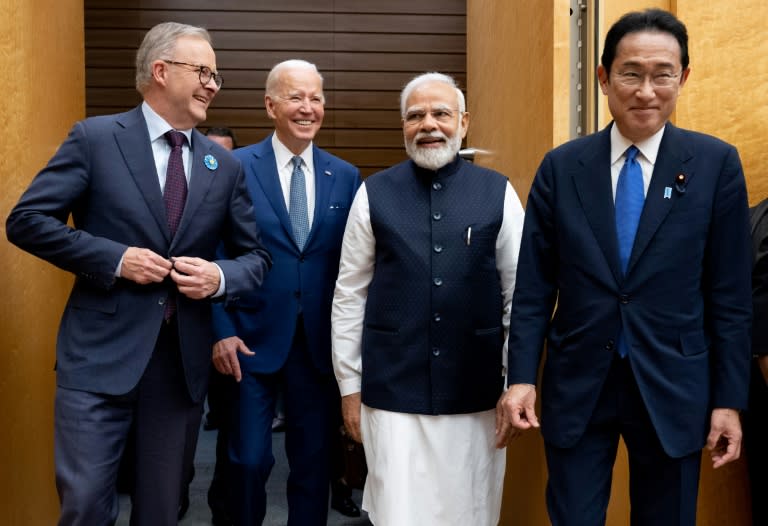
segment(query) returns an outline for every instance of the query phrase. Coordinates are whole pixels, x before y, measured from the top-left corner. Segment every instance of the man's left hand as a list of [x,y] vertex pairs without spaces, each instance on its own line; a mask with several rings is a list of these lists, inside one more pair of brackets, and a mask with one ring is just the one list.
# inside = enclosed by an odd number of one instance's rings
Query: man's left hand
[[710,432],[707,439],[707,447],[710,451],[710,454],[713,461],[713,467],[718,468],[739,458],[741,449],[742,435],[742,431],[739,413],[733,409],[719,408],[712,411]]
[[201,258],[181,256],[172,258],[173,268],[170,273],[170,276],[177,285],[179,292],[192,299],[201,299],[209,297],[218,291],[220,284],[220,275],[218,266]]

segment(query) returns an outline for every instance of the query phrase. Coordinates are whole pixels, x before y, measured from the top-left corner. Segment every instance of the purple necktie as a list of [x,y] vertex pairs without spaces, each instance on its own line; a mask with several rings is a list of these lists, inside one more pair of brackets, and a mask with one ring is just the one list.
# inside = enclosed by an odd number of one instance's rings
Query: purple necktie
[[[181,219],[187,196],[187,185],[182,156],[182,147],[186,140],[186,136],[180,132],[172,130],[164,134],[171,148],[166,175],[166,180],[163,195],[169,229],[172,237],[175,235]],[[164,311],[164,317],[167,322],[176,312],[176,291],[172,290],[166,301]]]
[[166,208],[168,225],[171,235],[174,236],[176,232],[180,222],[187,196],[187,184],[182,157],[182,147],[186,140],[186,136],[180,132],[171,130],[165,134],[165,137],[171,147],[171,152],[169,157],[163,196]]

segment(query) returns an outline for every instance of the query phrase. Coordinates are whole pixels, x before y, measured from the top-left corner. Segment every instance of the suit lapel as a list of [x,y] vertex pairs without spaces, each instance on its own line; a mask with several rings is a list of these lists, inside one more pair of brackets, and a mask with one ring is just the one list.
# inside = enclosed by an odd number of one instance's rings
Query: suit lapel
[[[676,190],[675,179],[678,174],[685,173],[688,185],[694,174],[685,172],[685,163],[692,157],[692,153],[680,136],[680,131],[671,124],[667,124],[659,149],[656,162],[645,201],[627,270],[628,275],[647,247],[656,232],[676,202],[680,197],[680,193]],[[666,187],[672,189],[669,199],[664,197]]]
[[307,241],[307,245],[312,241],[316,231],[322,228],[322,224],[329,209],[329,201],[331,192],[335,179],[333,172],[330,168],[330,157],[313,144],[314,171],[315,183],[315,206],[312,227]]
[[572,177],[583,211],[617,283],[624,281],[619,261],[610,167],[610,126],[596,135],[594,139],[579,158],[578,166],[574,167]]
[[192,129],[192,147],[190,158],[190,178],[186,203],[184,207],[183,214],[174,240],[179,239],[194,217],[197,210],[208,191],[217,173],[217,168],[209,169],[204,162],[205,156],[210,154],[212,147],[197,130]]
[[293,239],[293,231],[284,196],[280,182],[274,152],[271,146],[271,135],[266,139],[258,144],[253,156],[250,161],[252,163],[251,170],[273,210],[290,239]]
[[140,106],[132,111],[125,114],[117,120],[117,128],[114,135],[124,161],[144,198],[152,215],[166,239],[170,242],[170,234],[167,223],[165,208],[160,187],[153,153],[145,121]]

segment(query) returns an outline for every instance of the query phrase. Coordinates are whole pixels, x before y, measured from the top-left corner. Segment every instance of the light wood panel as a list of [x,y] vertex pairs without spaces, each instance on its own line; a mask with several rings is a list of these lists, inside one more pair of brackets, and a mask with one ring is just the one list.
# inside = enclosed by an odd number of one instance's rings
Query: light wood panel
[[[552,0],[548,2],[508,2],[493,0],[475,0],[468,2],[467,21],[467,54],[468,108],[471,114],[468,145],[484,151],[476,157],[476,162],[506,174],[524,204],[536,169],[544,154],[567,134],[567,123],[560,129],[563,114],[567,120],[568,104],[567,82],[568,76],[568,32],[563,32],[559,18],[570,9],[566,0]],[[542,439],[539,431],[523,434],[507,450],[507,463],[501,521],[501,525],[528,525],[535,526],[548,524],[544,499],[546,473]]]
[[[0,308],[0,369],[2,376],[0,383],[0,467],[0,507],[3,524],[16,525],[55,524],[58,511],[58,501],[54,487],[53,446],[54,347],[57,325],[71,280],[68,275],[6,243],[0,244],[0,260],[4,270],[0,275],[0,288],[4,295]],[[13,76],[0,109],[4,137],[0,145],[0,166],[4,187],[0,197],[0,216],[4,220],[36,172],[42,168],[64,138],[73,122],[84,115],[83,10],[80,0],[0,0],[0,61]]]

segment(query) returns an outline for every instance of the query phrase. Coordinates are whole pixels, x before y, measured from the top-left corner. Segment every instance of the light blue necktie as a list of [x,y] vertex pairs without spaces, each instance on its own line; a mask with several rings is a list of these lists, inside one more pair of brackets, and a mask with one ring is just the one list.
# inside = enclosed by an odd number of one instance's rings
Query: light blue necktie
[[299,249],[303,250],[309,231],[308,209],[306,192],[305,175],[301,167],[302,159],[300,156],[294,156],[292,160],[294,167],[291,178],[289,196],[289,216],[291,221],[295,241]]
[[[642,170],[640,165],[636,159],[639,150],[633,145],[628,148],[625,153],[625,162],[620,172],[617,185],[615,199],[615,219],[620,260],[622,272],[626,274],[627,269],[644,203],[644,190]],[[618,352],[621,357],[626,357],[628,350],[627,344],[621,331],[618,337]]]

